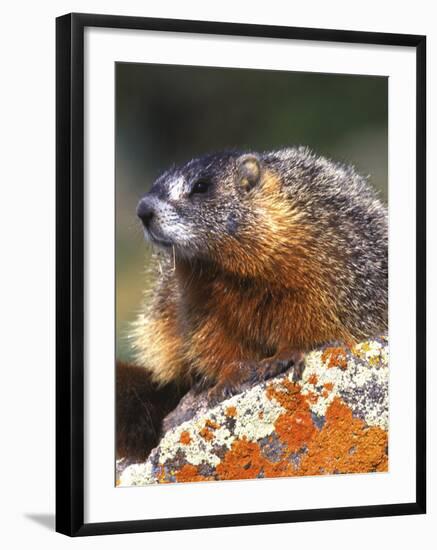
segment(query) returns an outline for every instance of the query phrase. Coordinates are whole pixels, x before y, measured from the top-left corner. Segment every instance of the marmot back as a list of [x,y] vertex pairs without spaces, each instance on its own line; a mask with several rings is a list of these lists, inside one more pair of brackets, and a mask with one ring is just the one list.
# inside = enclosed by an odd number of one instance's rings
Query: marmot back
[[350,344],[385,331],[387,327],[388,263],[387,252],[387,211],[365,179],[351,168],[315,155],[304,148],[291,148],[266,153],[226,152],[195,159],[180,167],[172,168],[163,174],[139,203],[137,213],[142,221],[146,238],[156,250],[154,257],[155,285],[148,293],[132,334],[138,364],[147,369],[158,384],[173,381],[191,384],[195,382],[211,388],[211,395],[219,397],[234,393],[244,384],[267,378],[301,361],[304,352],[327,342],[338,341]]

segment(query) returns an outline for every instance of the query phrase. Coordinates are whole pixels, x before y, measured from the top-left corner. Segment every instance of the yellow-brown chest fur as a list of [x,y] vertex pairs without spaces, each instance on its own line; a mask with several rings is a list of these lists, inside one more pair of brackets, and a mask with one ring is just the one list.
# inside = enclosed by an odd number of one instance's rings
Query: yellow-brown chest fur
[[321,296],[317,302],[307,288],[287,288],[264,281],[238,277],[204,264],[195,266],[180,262],[176,270],[181,299],[179,313],[179,323],[184,336],[184,359],[193,369],[212,378],[218,378],[225,365],[248,361],[258,361],[289,349],[306,351],[317,343],[345,336],[335,318],[327,314]]

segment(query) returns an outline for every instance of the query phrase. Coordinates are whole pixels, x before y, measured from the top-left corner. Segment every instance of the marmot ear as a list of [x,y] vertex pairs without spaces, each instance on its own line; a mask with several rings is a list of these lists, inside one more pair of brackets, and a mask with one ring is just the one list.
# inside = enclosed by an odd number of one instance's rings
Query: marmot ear
[[237,164],[237,173],[238,183],[244,190],[249,191],[254,187],[255,187],[260,179],[261,173],[261,167],[259,158],[253,154],[244,154],[239,157],[236,162]]

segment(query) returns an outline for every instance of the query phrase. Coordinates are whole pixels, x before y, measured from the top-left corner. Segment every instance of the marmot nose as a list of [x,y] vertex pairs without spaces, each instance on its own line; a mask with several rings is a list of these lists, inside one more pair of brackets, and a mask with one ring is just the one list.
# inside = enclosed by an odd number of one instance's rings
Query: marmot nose
[[151,197],[145,196],[140,201],[137,207],[137,215],[141,220],[143,224],[146,228],[149,226],[151,221],[155,214],[153,200]]

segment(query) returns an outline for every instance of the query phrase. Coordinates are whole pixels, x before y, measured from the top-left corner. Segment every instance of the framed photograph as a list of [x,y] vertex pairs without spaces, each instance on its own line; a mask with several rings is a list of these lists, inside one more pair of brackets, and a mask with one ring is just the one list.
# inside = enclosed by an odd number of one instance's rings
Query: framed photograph
[[57,413],[56,531],[72,536],[200,528],[425,513],[425,36],[85,14],[69,14],[56,19],[57,118]]

